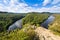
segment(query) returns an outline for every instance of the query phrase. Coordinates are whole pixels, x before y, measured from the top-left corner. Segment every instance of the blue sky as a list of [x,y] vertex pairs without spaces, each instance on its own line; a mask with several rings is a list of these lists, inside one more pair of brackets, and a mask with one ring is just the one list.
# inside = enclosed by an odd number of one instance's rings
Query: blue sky
[[0,11],[12,12],[21,13],[34,12],[55,12],[53,13],[57,12],[60,13],[60,0],[0,0]]

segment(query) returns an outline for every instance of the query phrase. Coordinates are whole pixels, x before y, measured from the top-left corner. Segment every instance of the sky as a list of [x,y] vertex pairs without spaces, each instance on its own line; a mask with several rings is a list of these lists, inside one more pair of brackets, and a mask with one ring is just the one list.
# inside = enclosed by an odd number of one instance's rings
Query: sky
[[0,0],[0,11],[8,12],[21,13],[34,12],[47,12],[60,13],[60,0]]

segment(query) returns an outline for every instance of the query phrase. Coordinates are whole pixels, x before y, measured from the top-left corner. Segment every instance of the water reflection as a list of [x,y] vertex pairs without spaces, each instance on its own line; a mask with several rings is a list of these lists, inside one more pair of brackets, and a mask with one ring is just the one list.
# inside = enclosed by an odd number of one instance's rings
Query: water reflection
[[18,28],[22,28],[22,20],[19,20],[17,21],[13,24],[10,26],[9,25],[8,31],[14,30],[14,29]]
[[[8,31],[14,30],[14,29],[18,28],[22,28],[22,19],[19,20],[15,22],[15,23],[10,26],[9,25]],[[52,14],[46,21],[41,24],[41,26],[47,28],[48,30],[48,24],[52,22],[52,20],[53,22],[55,18]]]
[[41,26],[47,29],[48,29],[48,24],[52,22],[52,20],[53,22],[55,18],[52,14],[45,22],[41,24]]

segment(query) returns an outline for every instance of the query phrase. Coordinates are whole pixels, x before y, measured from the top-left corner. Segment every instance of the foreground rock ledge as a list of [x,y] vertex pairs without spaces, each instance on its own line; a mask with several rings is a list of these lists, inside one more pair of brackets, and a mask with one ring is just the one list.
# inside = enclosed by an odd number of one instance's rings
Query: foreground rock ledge
[[39,40],[60,40],[60,36],[54,35],[51,31],[41,27],[38,27],[35,31],[39,37]]

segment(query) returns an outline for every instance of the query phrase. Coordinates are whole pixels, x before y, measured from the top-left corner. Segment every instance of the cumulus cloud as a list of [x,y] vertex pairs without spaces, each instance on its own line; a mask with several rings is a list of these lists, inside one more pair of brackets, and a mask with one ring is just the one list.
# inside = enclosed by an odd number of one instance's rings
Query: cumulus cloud
[[60,0],[53,0],[52,4],[56,4],[60,3]]
[[[60,7],[57,7],[60,5],[56,6],[55,6],[47,8],[46,7],[36,8],[30,6],[24,2],[22,3],[21,1],[21,3],[17,1],[19,0],[2,0],[4,1],[0,0],[0,11],[4,11],[11,12],[21,13],[34,12],[60,12]],[[49,3],[50,3],[51,0],[49,1],[50,0],[45,0],[43,3],[44,7],[45,6]],[[36,4],[33,6],[38,6],[38,4]],[[25,0],[21,0],[23,1]],[[53,3],[53,2],[52,1],[52,3]]]
[[54,6],[49,8],[42,7],[41,9],[36,9],[40,12],[53,12],[56,13],[54,12],[59,13],[60,11],[60,7]]
[[51,5],[60,4],[60,0],[44,0],[43,5],[44,6],[45,6],[50,3]]
[[38,4],[34,4],[33,6],[38,6]]
[[[0,5],[0,11],[4,11],[13,12],[19,12],[17,11],[21,12],[25,12],[25,10],[24,10],[28,5],[24,3],[20,3],[16,0],[10,0],[9,4],[6,6],[2,4],[7,2],[9,1],[3,0],[3,3],[1,4]],[[4,2],[4,1],[5,1],[6,2]]]
[[47,4],[51,3],[51,0],[44,0],[43,5],[44,6],[48,5]]

